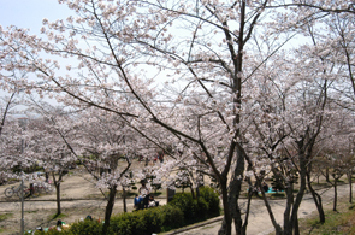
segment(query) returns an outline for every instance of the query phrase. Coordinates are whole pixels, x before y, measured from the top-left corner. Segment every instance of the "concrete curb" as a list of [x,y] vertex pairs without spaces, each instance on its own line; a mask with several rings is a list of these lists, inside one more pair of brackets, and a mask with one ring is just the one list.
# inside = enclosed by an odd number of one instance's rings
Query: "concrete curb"
[[173,232],[163,233],[161,234],[168,235],[172,235],[179,234],[186,231],[202,227],[210,224],[219,222],[223,221],[224,216],[220,216],[218,217],[217,217],[209,219],[205,222],[203,222],[195,224],[189,225],[189,227],[185,227],[180,229],[174,230]]

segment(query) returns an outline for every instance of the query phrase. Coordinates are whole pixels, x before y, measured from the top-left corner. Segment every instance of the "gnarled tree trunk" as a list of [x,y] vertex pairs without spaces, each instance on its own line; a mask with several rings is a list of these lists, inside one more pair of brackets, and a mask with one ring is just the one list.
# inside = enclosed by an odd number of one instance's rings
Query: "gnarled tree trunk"
[[102,233],[105,235],[106,235],[110,226],[110,221],[112,214],[114,204],[115,196],[117,192],[117,185],[114,185],[114,186],[110,188],[110,193],[106,207],[105,216],[105,223],[103,224]]
[[307,178],[308,188],[312,194],[313,199],[319,214],[319,219],[321,224],[325,223],[325,215],[324,210],[322,205],[321,196],[317,193],[315,191],[311,185],[310,178],[310,173],[308,170],[307,174]]
[[227,190],[227,184],[226,180],[220,180],[220,185],[222,193],[223,200],[224,214],[224,219],[220,229],[219,228],[218,235],[231,235],[231,228],[232,220],[228,197]]

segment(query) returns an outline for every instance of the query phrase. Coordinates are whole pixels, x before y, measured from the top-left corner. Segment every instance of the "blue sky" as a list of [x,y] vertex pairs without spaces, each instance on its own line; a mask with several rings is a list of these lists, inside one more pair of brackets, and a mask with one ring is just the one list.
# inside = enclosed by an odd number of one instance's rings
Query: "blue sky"
[[60,5],[57,0],[0,0],[0,24],[4,28],[11,25],[15,25],[20,28],[24,28],[31,29],[31,33],[35,34],[39,34],[42,26],[42,18],[48,18],[50,22],[57,19],[66,18],[72,11],[65,5]]

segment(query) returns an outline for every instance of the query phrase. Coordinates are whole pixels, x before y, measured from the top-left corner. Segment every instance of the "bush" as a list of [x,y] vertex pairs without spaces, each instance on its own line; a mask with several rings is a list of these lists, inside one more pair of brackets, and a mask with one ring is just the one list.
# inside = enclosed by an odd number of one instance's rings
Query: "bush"
[[[125,213],[111,218],[111,224],[107,234],[110,235],[149,235],[166,231],[184,226],[184,214],[179,208],[168,205],[164,206],[149,208],[146,210],[137,211],[129,213]],[[84,221],[75,223],[72,224],[70,229],[63,230],[59,231],[55,229],[48,230],[48,232],[42,231],[36,231],[35,235],[98,235],[102,234],[102,224],[94,220],[85,219]]]
[[155,208],[159,210],[161,215],[163,215],[162,222],[162,227],[161,232],[169,231],[169,230],[183,227],[184,225],[184,216],[183,212],[180,208],[169,205],[165,205],[165,206]]
[[67,230],[69,229],[59,231],[56,229],[51,229],[46,232],[47,231],[41,231],[37,230],[34,234],[37,235],[75,235],[70,231],[72,230]]
[[[56,229],[51,229],[46,232],[47,231],[37,231],[36,230],[35,235],[100,235],[102,230],[102,224],[99,222],[87,219],[83,220],[85,221],[72,223],[70,229],[63,229],[59,231],[55,228]],[[111,230],[110,232],[110,229],[108,234],[113,234]]]
[[209,208],[209,204],[204,198],[200,197],[196,199],[198,200],[194,200],[195,210],[196,214],[195,215],[196,220],[194,221],[198,222],[206,220],[209,216],[208,214]]
[[184,220],[185,224],[189,224],[202,221],[203,220],[207,219],[208,213],[208,209],[209,207],[207,202],[201,197],[197,199],[193,199],[192,195],[189,193],[179,193],[174,195],[173,199],[169,204],[173,206],[175,206],[181,209],[184,215]]
[[200,187],[200,195],[197,199],[193,199],[192,195],[189,193],[183,193],[175,194],[172,201],[168,204],[175,206],[179,208],[183,211],[184,215],[185,223],[188,224],[202,221],[203,220],[220,215],[220,202],[218,193],[215,192],[214,189],[207,187]]
[[162,224],[162,217],[163,217],[160,213],[159,215],[159,211],[154,208],[150,208],[150,209],[142,211],[142,217],[141,219],[145,222],[141,223],[145,226],[144,227],[142,235],[150,235],[154,233],[160,233],[160,231]]
[[207,187],[201,187],[200,190],[200,197],[204,199],[208,204],[208,216],[211,217],[215,217],[220,215],[220,201],[218,193],[214,192],[214,189]]
[[194,222],[195,213],[195,209],[193,203],[193,198],[191,194],[187,193],[178,193],[174,195],[173,200],[169,202],[169,205],[175,206],[181,209],[184,215],[184,220],[185,224],[189,224]]
[[141,234],[144,230],[143,220],[141,218],[141,211],[137,211],[139,212],[125,213],[119,216],[113,216],[111,219],[111,228],[113,232],[119,235],[124,234],[130,235],[133,234]]
[[167,205],[165,206],[155,207],[144,210],[121,214],[122,215],[112,217],[111,222],[111,228],[114,234],[121,235],[150,235],[154,233],[160,233],[160,232],[182,227],[184,224],[183,212],[178,208],[171,206]]
[[100,222],[88,219],[83,220],[85,221],[74,223],[72,224],[70,229],[69,229],[72,235],[90,235],[101,234],[102,228],[102,223],[100,223]]

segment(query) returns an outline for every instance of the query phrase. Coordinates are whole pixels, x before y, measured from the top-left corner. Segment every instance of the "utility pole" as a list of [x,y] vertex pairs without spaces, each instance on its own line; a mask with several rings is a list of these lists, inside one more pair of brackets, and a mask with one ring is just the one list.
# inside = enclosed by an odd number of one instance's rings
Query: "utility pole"
[[199,17],[199,0],[196,0],[196,16]]
[[24,234],[24,173],[22,170],[22,175],[21,179],[22,177],[21,188],[21,192],[22,208],[22,214],[20,224],[21,228],[20,229],[20,235]]

